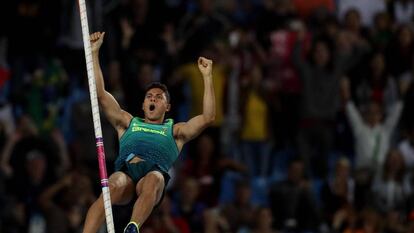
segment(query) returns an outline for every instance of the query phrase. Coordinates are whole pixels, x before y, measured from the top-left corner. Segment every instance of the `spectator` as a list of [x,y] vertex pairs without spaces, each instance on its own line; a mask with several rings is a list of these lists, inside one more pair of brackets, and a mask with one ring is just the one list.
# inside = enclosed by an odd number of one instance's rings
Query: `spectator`
[[375,15],[374,20],[374,24],[372,29],[370,33],[370,38],[375,48],[383,51],[388,45],[391,40],[393,35],[392,29],[392,22],[390,17],[388,13],[384,12],[380,12]]
[[172,216],[171,200],[169,195],[165,195],[161,203],[159,208],[155,209],[154,212],[147,221],[148,224],[145,225],[141,231],[144,232],[150,231],[156,233],[189,233],[191,232],[187,221],[183,218],[179,216]]
[[275,1],[269,0],[265,0],[263,3],[263,8],[260,13],[255,23],[256,33],[258,40],[265,50],[269,49],[270,45],[271,45],[270,41],[272,33],[282,29],[287,29],[291,21],[296,18],[296,14],[294,6],[293,1],[287,0],[279,0]]
[[202,232],[203,226],[203,214],[206,207],[204,203],[198,201],[199,193],[199,185],[197,181],[193,178],[188,177],[183,181],[178,194],[177,198],[174,202],[172,212],[172,217],[179,217],[184,219],[189,225],[190,231],[194,233],[198,233]]
[[355,137],[356,167],[358,169],[363,168],[367,168],[374,172],[383,166],[386,155],[390,147],[391,137],[397,124],[404,104],[400,101],[395,102],[390,109],[387,117],[383,121],[383,114],[382,105],[376,102],[371,102],[367,107],[363,115],[360,114],[354,103],[350,98],[349,85],[348,81],[344,80],[342,87],[344,91],[344,98],[346,102],[346,113]]
[[398,148],[403,157],[405,166],[406,166],[407,170],[412,170],[414,167],[414,127],[411,125],[409,129],[407,131],[407,136],[404,140],[400,142]]
[[[285,147],[289,148],[294,146],[297,139],[298,125],[300,114],[300,109],[302,85],[299,75],[292,62],[293,50],[296,43],[298,33],[293,30],[283,29],[271,31],[269,35],[269,48],[267,53],[267,57],[264,68],[264,78],[263,80],[266,92],[268,105],[269,105],[270,118],[274,119],[270,125],[272,128],[271,132],[272,138],[276,145],[283,148]],[[294,29],[299,29],[305,25],[300,21],[291,21],[289,28]],[[306,46],[310,36],[306,35],[303,42]]]
[[88,177],[78,172],[71,172],[55,183],[45,189],[39,196],[39,202],[45,217],[47,230],[46,232],[54,232],[58,231],[63,233],[70,232],[77,232],[81,230],[82,224],[86,216],[86,212],[89,206],[92,204],[96,197],[94,196],[91,183]]
[[189,158],[186,162],[183,169],[183,179],[189,176],[195,178],[199,184],[200,191],[199,200],[205,203],[209,206],[216,206],[220,192],[220,181],[226,170],[232,170],[238,172],[245,173],[247,169],[245,165],[220,155],[215,154],[215,148],[214,140],[208,134],[202,134],[197,140],[194,151],[189,153]]
[[350,9],[345,13],[343,21],[343,29],[351,33],[351,34],[356,41],[364,41],[367,37],[367,30],[364,26],[361,21],[361,16],[359,11],[355,9]]
[[412,54],[414,53],[414,36],[413,31],[411,27],[407,25],[401,25],[398,29],[394,35],[394,37],[392,41],[387,49],[387,62],[389,66],[390,73],[398,80],[399,80],[405,76],[409,76],[412,68],[413,58]]
[[393,17],[395,22],[399,24],[406,24],[411,23],[413,22],[414,10],[414,4],[412,1],[408,0],[396,0],[394,1],[388,1],[388,10]]
[[376,0],[372,1],[368,0],[339,0],[337,3],[337,15],[339,19],[343,19],[346,14],[346,12],[352,9],[358,11],[359,13],[360,11],[362,24],[365,26],[372,26],[375,13],[387,11],[386,10],[386,5],[385,1],[381,0]]
[[374,178],[372,171],[367,168],[364,168],[360,169],[355,169],[354,176],[355,182],[354,199],[354,203],[353,207],[354,207],[357,214],[366,208],[373,208],[375,205],[373,198],[372,198],[374,194],[373,193],[372,186]]
[[384,213],[394,210],[401,212],[404,212],[407,205],[408,195],[407,189],[404,186],[403,182],[406,176],[405,169],[404,161],[402,156],[397,149],[391,149],[388,153],[384,164],[382,169],[377,173],[373,186],[374,196],[377,203],[377,208]]
[[311,183],[304,178],[304,163],[299,160],[294,160],[290,162],[287,177],[285,180],[271,185],[269,194],[270,206],[274,216],[274,222],[277,229],[286,230],[290,230],[294,232],[312,231],[318,229],[319,225],[319,214],[314,197],[311,191]]
[[306,172],[319,177],[324,177],[327,173],[327,160],[329,152],[332,148],[333,144],[333,123],[337,112],[339,108],[339,79],[342,71],[339,69],[338,64],[333,58],[334,54],[330,42],[323,39],[317,39],[313,42],[308,61],[302,58],[301,53],[303,45],[300,40],[304,38],[304,32],[299,32],[299,39],[294,49],[293,56],[293,61],[298,71],[303,83],[302,103],[302,116],[300,121],[299,142],[299,152],[304,160]]
[[259,207],[255,212],[255,219],[252,225],[252,227],[243,229],[237,232],[240,233],[276,233],[276,232],[273,228],[273,218],[272,213],[270,209],[266,207]]
[[354,232],[375,233],[382,232],[382,225],[383,219],[382,219],[380,214],[378,214],[375,210],[371,209],[365,209],[359,213],[357,217],[352,223],[345,227],[345,229],[341,232],[348,233]]
[[385,111],[389,111],[393,104],[398,100],[399,94],[398,87],[395,81],[391,76],[387,69],[386,62],[385,58],[383,53],[379,52],[374,52],[371,56],[369,61],[369,65],[367,69],[366,75],[355,88],[356,94],[356,102],[361,106],[367,106],[368,103],[373,101],[385,107]]
[[325,218],[331,226],[335,215],[340,211],[352,205],[354,196],[354,181],[351,176],[351,165],[348,159],[344,158],[340,158],[336,163],[334,174],[332,179],[325,181],[325,183],[322,187],[321,194],[321,198],[323,205],[323,211],[325,215]]
[[305,19],[319,10],[320,11],[322,10],[332,14],[333,13],[334,13],[335,6],[335,2],[332,0],[314,0],[310,1],[302,0],[294,0],[293,3],[295,6],[297,12],[301,17]]
[[[54,41],[58,50],[61,55],[64,69],[67,70],[69,77],[72,81],[71,85],[78,86],[82,84],[83,75],[85,64],[83,49],[83,44],[79,10],[78,12],[77,4],[72,1],[64,0],[57,6],[56,12],[59,12],[54,22],[52,18],[46,18],[44,24],[49,25],[47,21],[59,24],[58,28],[57,37]],[[99,0],[87,2],[86,5],[90,22],[90,28],[102,28],[102,18],[103,14],[102,9],[103,1]],[[58,53],[54,53],[55,56]]]
[[199,54],[220,36],[229,29],[230,25],[224,16],[214,10],[213,2],[208,0],[197,0],[197,11],[189,13],[183,17],[178,27],[177,33],[179,48],[181,48],[182,63],[194,60],[194,54]]
[[[13,176],[15,172],[10,160],[14,151],[18,148],[17,146],[22,140],[33,137],[37,137],[38,131],[30,117],[26,116],[22,116],[19,120],[17,128],[9,137],[2,151],[1,162],[1,169],[4,174],[9,177],[9,178]],[[26,154],[32,148],[24,148]],[[35,146],[37,145],[32,145]]]
[[254,212],[255,208],[251,204],[250,200],[252,192],[250,184],[242,180],[240,180],[236,185],[235,192],[235,196],[234,201],[223,206],[221,210],[221,213],[226,220],[228,224],[230,232],[237,232],[240,228],[251,226],[254,216]]
[[251,70],[241,77],[241,114],[242,118],[240,134],[243,159],[246,165],[249,166],[249,171],[252,176],[266,177],[270,174],[269,169],[271,149],[271,146],[269,142],[270,137],[270,133],[269,131],[270,125],[268,117],[269,113],[268,107],[263,95],[264,91],[261,85],[262,77],[262,72],[259,66],[254,66]]
[[386,221],[384,225],[384,232],[399,233],[409,232],[408,229],[408,223],[407,225],[405,218],[404,220],[404,215],[397,211],[393,210],[392,210],[386,214],[385,219],[386,217],[385,221]]

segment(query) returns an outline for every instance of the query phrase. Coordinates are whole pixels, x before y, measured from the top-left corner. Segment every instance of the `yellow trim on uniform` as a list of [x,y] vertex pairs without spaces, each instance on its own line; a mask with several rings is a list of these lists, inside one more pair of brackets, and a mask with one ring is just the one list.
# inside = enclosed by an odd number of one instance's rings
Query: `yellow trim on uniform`
[[126,229],[126,228],[131,224],[135,225],[139,232],[139,224],[133,221],[130,221],[124,229],[124,233]]

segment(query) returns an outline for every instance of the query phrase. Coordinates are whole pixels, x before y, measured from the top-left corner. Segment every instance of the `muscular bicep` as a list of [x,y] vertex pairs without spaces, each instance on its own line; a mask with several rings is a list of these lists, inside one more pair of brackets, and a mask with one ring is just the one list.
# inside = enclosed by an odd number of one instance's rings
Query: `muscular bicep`
[[113,127],[118,130],[118,129],[123,128],[127,128],[130,120],[132,117],[129,113],[121,109],[120,105],[119,104],[116,100],[109,92],[105,91],[105,93],[101,96],[100,96],[98,100],[101,107],[105,114],[105,115]]
[[212,122],[208,120],[202,115],[198,115],[198,116],[191,118],[188,122],[184,122],[178,123],[174,125],[174,137],[185,143],[191,140],[199,135],[203,130],[209,126]]

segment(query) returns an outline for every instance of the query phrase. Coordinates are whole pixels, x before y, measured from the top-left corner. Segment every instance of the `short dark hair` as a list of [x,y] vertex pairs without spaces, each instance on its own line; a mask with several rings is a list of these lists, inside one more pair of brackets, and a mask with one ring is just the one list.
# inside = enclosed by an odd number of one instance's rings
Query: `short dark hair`
[[159,88],[160,89],[165,93],[167,100],[168,104],[170,101],[170,95],[168,89],[166,85],[159,82],[152,82],[148,84],[145,89],[145,94],[151,89],[155,88]]

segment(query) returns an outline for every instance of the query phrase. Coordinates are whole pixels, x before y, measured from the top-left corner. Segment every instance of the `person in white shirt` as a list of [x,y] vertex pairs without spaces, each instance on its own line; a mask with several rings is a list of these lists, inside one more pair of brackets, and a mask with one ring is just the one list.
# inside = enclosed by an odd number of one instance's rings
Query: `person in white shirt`
[[398,148],[404,159],[405,164],[408,170],[410,170],[414,168],[414,125],[413,125],[409,127],[408,131],[407,138],[400,142],[398,146]]
[[414,2],[410,0],[395,0],[389,2],[389,10],[394,17],[393,17],[396,23],[401,24],[408,24],[412,22],[414,18]]
[[355,138],[356,168],[368,168],[374,172],[381,168],[385,160],[386,155],[390,148],[391,138],[392,135],[400,117],[403,107],[403,101],[396,101],[390,108],[388,114],[384,118],[381,104],[372,101],[367,107],[363,116],[359,111],[350,97],[349,82],[345,79],[342,83],[342,91],[344,99],[346,102],[346,113]]
[[386,11],[386,5],[385,0],[338,0],[337,3],[337,15],[341,21],[343,19],[345,15],[348,10],[354,9],[360,12],[361,17],[362,21],[362,24],[367,27],[371,26],[373,23],[374,17],[377,13]]

